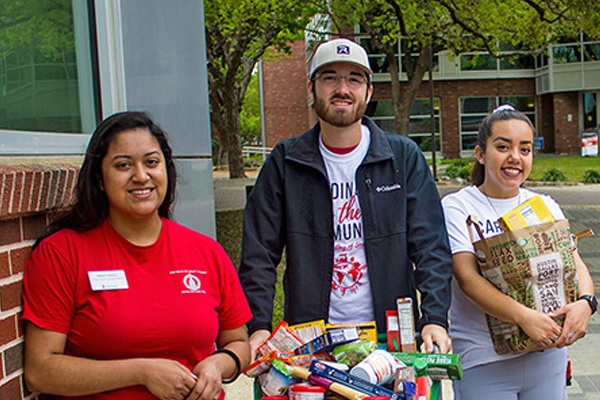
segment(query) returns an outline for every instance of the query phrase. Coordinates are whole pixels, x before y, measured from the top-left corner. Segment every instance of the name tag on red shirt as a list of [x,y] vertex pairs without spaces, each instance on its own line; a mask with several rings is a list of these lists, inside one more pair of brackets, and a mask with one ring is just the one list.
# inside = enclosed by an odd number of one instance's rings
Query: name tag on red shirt
[[88,274],[92,290],[96,291],[107,290],[111,290],[128,289],[128,283],[125,274],[124,270],[109,270],[107,271],[89,271]]

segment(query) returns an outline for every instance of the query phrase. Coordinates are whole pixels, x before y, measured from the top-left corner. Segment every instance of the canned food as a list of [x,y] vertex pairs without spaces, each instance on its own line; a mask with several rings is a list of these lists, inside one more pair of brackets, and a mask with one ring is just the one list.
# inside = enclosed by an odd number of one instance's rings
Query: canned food
[[366,358],[350,370],[350,374],[368,381],[371,383],[384,385],[393,381],[397,369],[404,364],[394,357],[388,352],[384,350],[375,350]]
[[304,384],[297,384],[289,387],[289,400],[323,400],[325,396],[326,389],[323,387]]

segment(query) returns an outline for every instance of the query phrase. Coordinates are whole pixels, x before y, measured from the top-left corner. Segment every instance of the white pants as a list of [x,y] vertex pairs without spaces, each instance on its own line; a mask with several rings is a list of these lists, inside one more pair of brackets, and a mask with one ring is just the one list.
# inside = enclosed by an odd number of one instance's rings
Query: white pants
[[555,350],[531,353],[515,358],[474,367],[464,371],[463,379],[453,382],[455,400],[566,400],[566,377],[567,355],[566,349]]

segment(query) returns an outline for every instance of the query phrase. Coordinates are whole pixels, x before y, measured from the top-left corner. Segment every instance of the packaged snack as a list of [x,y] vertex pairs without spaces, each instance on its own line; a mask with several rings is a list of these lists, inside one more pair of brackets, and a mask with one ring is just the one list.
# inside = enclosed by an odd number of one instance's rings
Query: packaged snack
[[284,362],[289,365],[294,366],[300,366],[308,368],[312,362],[316,360],[321,361],[331,361],[332,357],[326,352],[320,352],[312,354],[302,355],[296,355],[293,351],[281,352],[273,352],[273,358]]
[[289,328],[304,344],[326,333],[325,323],[323,319],[295,325],[290,325]]
[[361,340],[369,340],[377,343],[377,336],[376,321],[369,321],[367,322],[339,323],[332,324],[330,323],[326,324],[326,330],[328,331],[336,329],[351,328],[355,327],[357,329],[359,336]]
[[331,355],[334,360],[352,367],[364,360],[367,356],[377,349],[377,344],[371,341],[365,340],[360,340],[355,342],[345,344],[337,346],[331,351]]
[[293,351],[297,354],[312,354],[325,351],[328,351],[340,344],[358,340],[359,338],[357,329],[355,328],[338,329],[332,330],[321,336],[301,346]]
[[401,352],[416,352],[414,319],[412,299],[408,297],[397,299],[397,305],[399,328]]
[[554,219],[540,196],[536,194],[536,196],[525,202],[501,217],[498,222],[505,232],[518,229],[554,221]]
[[263,356],[274,351],[283,351],[294,350],[304,343],[288,328],[288,324],[284,321],[281,321],[276,327],[268,339],[258,348],[258,352]]
[[401,351],[400,347],[399,324],[398,318],[398,314],[397,310],[386,310],[386,319],[387,325],[386,329],[387,335],[387,347],[388,351]]
[[318,361],[316,361],[311,364],[310,373],[323,377],[336,383],[338,383],[351,389],[365,394],[369,396],[382,395],[388,396],[392,400],[403,400],[404,396],[387,389],[382,386],[373,384],[360,378],[328,366]]
[[273,358],[272,353],[263,356],[251,363],[248,367],[244,372],[245,375],[252,378],[256,377],[268,371],[271,367],[271,361]]
[[457,354],[443,354],[435,353],[431,354],[423,353],[400,353],[391,353],[398,359],[406,365],[413,366],[415,362],[415,360],[420,359],[424,361],[427,369],[427,375],[433,379],[449,379],[456,380],[462,378],[463,372],[461,363]]

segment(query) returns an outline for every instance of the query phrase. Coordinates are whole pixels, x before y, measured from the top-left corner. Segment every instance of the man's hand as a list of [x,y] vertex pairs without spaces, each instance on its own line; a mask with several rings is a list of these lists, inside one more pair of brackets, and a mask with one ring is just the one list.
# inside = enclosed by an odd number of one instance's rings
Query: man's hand
[[269,338],[270,334],[269,330],[257,330],[250,336],[249,340],[250,348],[251,362],[258,358],[257,354],[257,348],[261,345]]
[[423,327],[421,333],[421,337],[423,341],[425,353],[432,353],[434,349],[434,343],[439,347],[441,353],[449,353],[451,346],[451,342],[447,332],[445,328],[439,325],[435,324],[428,324]]

